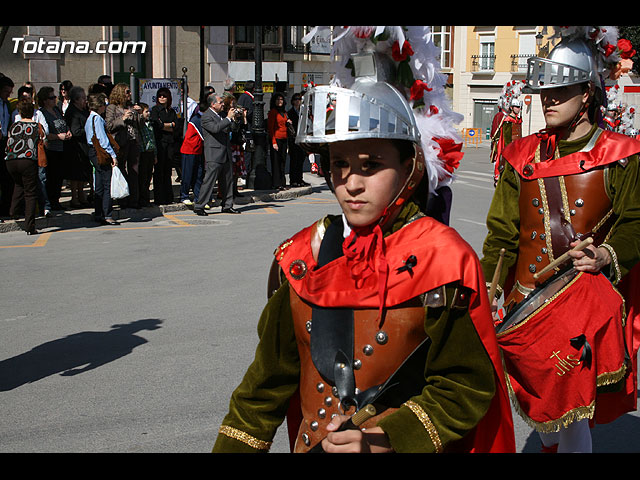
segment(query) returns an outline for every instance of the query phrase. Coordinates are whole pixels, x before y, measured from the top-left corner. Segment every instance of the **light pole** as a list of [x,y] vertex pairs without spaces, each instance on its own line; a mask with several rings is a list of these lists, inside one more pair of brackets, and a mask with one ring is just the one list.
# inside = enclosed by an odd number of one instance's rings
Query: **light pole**
[[255,48],[255,73],[254,106],[252,132],[255,148],[251,160],[251,170],[248,181],[247,187],[257,190],[262,190],[271,189],[272,184],[271,177],[266,167],[267,149],[267,143],[266,132],[264,126],[264,106],[262,84],[262,40],[263,26],[254,26]]

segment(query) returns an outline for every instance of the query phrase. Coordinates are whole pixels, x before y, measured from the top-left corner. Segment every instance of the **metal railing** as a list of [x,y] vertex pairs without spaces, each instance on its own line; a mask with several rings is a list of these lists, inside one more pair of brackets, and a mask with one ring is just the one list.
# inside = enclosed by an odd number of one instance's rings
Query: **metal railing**
[[495,62],[496,58],[495,54],[484,54],[480,55],[471,55],[471,71],[476,73],[483,72],[491,72],[495,71]]
[[510,56],[511,60],[511,73],[527,73],[527,59],[536,56],[533,54],[514,54]]

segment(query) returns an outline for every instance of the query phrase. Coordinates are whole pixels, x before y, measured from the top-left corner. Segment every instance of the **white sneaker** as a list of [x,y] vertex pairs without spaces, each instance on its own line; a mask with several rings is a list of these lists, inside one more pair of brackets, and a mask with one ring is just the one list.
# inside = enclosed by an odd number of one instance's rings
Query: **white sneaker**
[[188,206],[192,206],[193,204],[192,200],[186,199],[182,201],[182,203]]
[[210,210],[214,208],[212,205],[208,204],[207,203],[204,207],[205,210]]

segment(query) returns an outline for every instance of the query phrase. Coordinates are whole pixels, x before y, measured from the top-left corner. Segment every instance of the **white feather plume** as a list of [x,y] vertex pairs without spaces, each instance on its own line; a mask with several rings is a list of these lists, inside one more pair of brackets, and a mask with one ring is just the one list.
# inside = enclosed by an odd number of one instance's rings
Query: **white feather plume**
[[[439,158],[440,146],[434,139],[448,139],[458,143],[462,141],[455,125],[463,121],[463,115],[452,110],[450,101],[445,92],[446,76],[442,74],[439,58],[441,52],[432,39],[432,33],[428,26],[351,26],[334,28],[333,44],[331,53],[335,74],[331,85],[348,88],[354,80],[351,70],[344,66],[350,54],[361,51],[365,46],[372,47],[370,37],[385,34],[384,40],[380,39],[373,44],[374,50],[390,57],[395,41],[401,49],[407,40],[413,52],[410,58],[411,71],[415,79],[424,81],[431,90],[425,90],[423,98],[424,106],[419,106],[410,100],[408,88],[402,92],[413,107],[417,125],[420,131],[431,191],[435,191],[437,187],[450,184],[453,180],[453,174],[445,168],[443,161]],[[310,41],[319,27],[315,27],[303,40]]]

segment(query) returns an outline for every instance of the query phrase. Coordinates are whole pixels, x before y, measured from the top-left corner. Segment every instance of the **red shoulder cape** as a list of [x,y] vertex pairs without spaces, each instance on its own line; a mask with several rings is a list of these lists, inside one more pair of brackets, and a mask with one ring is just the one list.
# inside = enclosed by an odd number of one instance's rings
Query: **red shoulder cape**
[[503,152],[503,157],[521,176],[527,179],[533,179],[581,173],[594,168],[612,163],[640,152],[640,141],[622,134],[606,130],[602,130],[593,148],[587,151],[576,152],[547,162],[534,163],[535,153],[541,141],[540,135],[534,134],[517,140],[508,145]]
[[[397,305],[435,288],[456,281],[473,291],[470,302],[470,316],[482,342],[493,363],[496,381],[496,392],[488,413],[467,437],[467,452],[515,452],[515,442],[511,409],[502,364],[502,360],[495,333],[483,274],[476,254],[454,229],[444,225],[429,217],[423,217],[409,224],[384,239],[385,255],[389,265],[389,276],[387,284],[386,307]],[[316,305],[327,307],[379,308],[378,283],[377,275],[371,275],[365,279],[361,288],[356,288],[350,276],[345,257],[341,257],[318,269],[311,248],[311,237],[314,225],[304,229],[280,246],[275,252],[276,258],[292,287],[301,298]],[[306,263],[306,274],[301,278],[294,278],[291,267],[298,259]],[[417,258],[412,275],[407,271],[397,272],[411,254]]]

